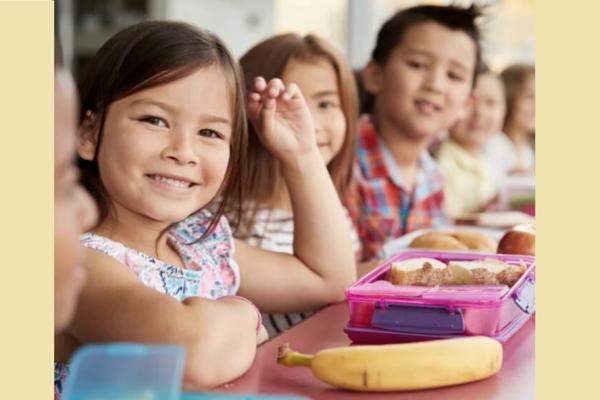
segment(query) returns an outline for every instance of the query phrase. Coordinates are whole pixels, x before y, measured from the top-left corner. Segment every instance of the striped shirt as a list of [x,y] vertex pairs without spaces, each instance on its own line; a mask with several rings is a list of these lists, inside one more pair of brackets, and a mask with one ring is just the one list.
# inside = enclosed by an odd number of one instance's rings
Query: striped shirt
[[364,114],[359,123],[358,152],[353,183],[344,200],[362,243],[362,260],[367,261],[379,255],[385,242],[399,237],[414,230],[444,225],[447,221],[443,209],[444,195],[442,174],[434,161],[425,150],[420,157],[420,168],[416,178],[415,188],[410,193],[405,189],[404,180],[391,152],[379,137],[370,116]]
[[[293,243],[294,227],[293,216],[291,212],[278,209],[269,210],[263,209],[256,213],[253,229],[250,235],[245,241],[252,246],[275,252],[293,254]],[[274,314],[262,313],[263,323],[269,334],[270,338],[275,336],[309,316],[313,314],[313,310],[300,313]],[[345,209],[351,236],[354,252],[357,257],[360,253],[360,241],[349,216]]]

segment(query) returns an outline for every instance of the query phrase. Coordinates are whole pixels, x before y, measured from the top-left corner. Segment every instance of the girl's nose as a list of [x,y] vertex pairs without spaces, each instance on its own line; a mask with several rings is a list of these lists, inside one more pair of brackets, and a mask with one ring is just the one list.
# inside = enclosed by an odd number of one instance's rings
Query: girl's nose
[[163,154],[167,158],[172,160],[182,165],[189,165],[187,164],[195,165],[198,161],[197,156],[194,152],[192,146],[190,135],[182,132],[173,132],[168,145]]

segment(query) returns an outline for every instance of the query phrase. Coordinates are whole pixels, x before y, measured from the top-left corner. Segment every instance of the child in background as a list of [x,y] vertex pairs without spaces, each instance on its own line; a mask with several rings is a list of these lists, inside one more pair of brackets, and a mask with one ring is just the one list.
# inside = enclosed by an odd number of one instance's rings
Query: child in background
[[[352,72],[340,51],[327,41],[314,35],[301,36],[292,33],[275,36],[256,45],[239,60],[246,79],[246,87],[252,89],[254,76],[261,76],[268,80],[279,77],[286,85],[292,82],[297,84],[307,102],[313,119],[318,146],[340,198],[344,195],[350,183],[356,148],[356,123],[358,118],[357,91]],[[264,249],[294,254],[294,218],[289,194],[278,160],[265,148],[255,127],[255,121],[251,121],[249,127],[249,141],[247,178],[244,182],[244,198],[241,206],[243,218],[236,235],[250,244]],[[305,317],[307,312],[290,314],[263,314],[263,320],[271,338]],[[347,215],[355,253],[360,253],[360,243],[351,221]],[[254,119],[258,116],[248,115]]]
[[[251,366],[257,344],[267,338],[257,308],[245,296],[264,309],[283,312],[314,307],[344,299],[344,290],[354,281],[356,275],[346,219],[318,149],[309,109],[296,85],[258,79],[249,97],[248,106],[260,116],[261,139],[280,161],[298,221],[296,255],[267,252],[233,240],[227,220],[221,215],[231,198],[239,194],[247,142],[244,90],[238,65],[218,37],[183,23],[152,21],[133,25],[110,38],[91,60],[80,87],[82,102],[79,153],[82,160],[82,179],[100,204],[100,223],[82,239],[88,255],[89,277],[81,295],[78,310],[67,332],[55,338],[56,357],[55,370],[64,370],[71,354],[84,343],[121,341],[185,345],[184,388],[206,389],[237,378]],[[206,210],[217,196],[222,202],[214,215]],[[320,224],[332,228],[323,231]]]
[[504,84],[506,99],[506,113],[503,126],[503,133],[499,133],[490,138],[485,146],[485,153],[490,163],[497,172],[500,180],[510,175],[533,175],[535,168],[535,157],[531,139],[535,133],[535,69],[533,65],[515,64],[505,69],[500,76]]
[[[69,73],[62,65],[59,47],[55,43],[54,104],[54,269],[54,334],[62,332],[70,322],[75,312],[78,297],[85,280],[86,272],[83,268],[84,249],[79,242],[80,235],[95,224],[97,216],[96,207],[89,195],[78,183],[78,170],[75,164],[77,123],[77,98],[75,85]],[[59,396],[61,388],[62,390],[60,373],[55,379],[55,396]]]
[[482,145],[490,136],[501,129],[505,111],[505,105],[503,85],[499,78],[483,66],[477,78],[472,100],[467,117],[459,121],[450,131],[449,136],[442,143],[437,155],[438,164],[444,175],[445,195],[445,209],[450,217],[457,218],[473,212],[484,211],[495,199],[497,192],[497,183],[492,174],[491,167],[484,155]]
[[363,245],[363,260],[369,260],[379,253],[384,243],[416,229],[442,225],[446,222],[443,206],[443,179],[437,166],[427,152],[427,147],[436,135],[452,126],[457,120],[465,115],[474,81],[475,68],[480,58],[479,32],[475,22],[481,13],[477,7],[462,8],[455,6],[417,6],[398,12],[385,23],[378,34],[377,41],[371,60],[363,71],[363,82],[367,91],[375,95],[374,114],[363,116],[359,122],[358,163],[355,182],[345,201],[356,226]]

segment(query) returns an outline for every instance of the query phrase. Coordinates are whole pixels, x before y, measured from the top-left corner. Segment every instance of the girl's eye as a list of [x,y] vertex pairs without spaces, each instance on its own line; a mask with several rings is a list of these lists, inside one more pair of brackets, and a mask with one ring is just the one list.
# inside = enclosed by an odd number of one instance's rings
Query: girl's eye
[[318,103],[318,107],[322,109],[329,109],[337,107],[337,103],[336,103],[332,101],[321,101]]
[[210,129],[203,129],[199,131],[199,135],[205,137],[209,138],[222,139],[224,138],[224,136],[218,132]]
[[168,126],[165,120],[159,117],[151,116],[141,117],[140,121],[159,127],[168,127]]

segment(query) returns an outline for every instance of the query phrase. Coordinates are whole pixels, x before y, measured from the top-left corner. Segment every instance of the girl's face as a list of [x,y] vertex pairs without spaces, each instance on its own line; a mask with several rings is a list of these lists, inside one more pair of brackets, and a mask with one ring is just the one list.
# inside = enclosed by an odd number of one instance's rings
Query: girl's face
[[316,58],[309,61],[291,59],[287,64],[281,79],[287,84],[292,82],[297,84],[305,97],[313,118],[316,131],[317,142],[324,161],[327,165],[338,153],[342,147],[345,138],[347,126],[346,119],[342,109],[337,74],[331,63],[323,58]]
[[[158,222],[170,224],[180,221],[206,205],[214,198],[222,184],[229,160],[232,131],[232,120],[229,91],[221,69],[215,66],[201,68],[181,79],[159,86],[140,91],[112,103],[108,108],[98,161],[101,178],[113,205],[118,220],[126,216],[136,215]],[[96,145],[93,135],[83,133],[84,140],[79,151],[82,158],[92,159]]]
[[521,90],[520,94],[515,97],[513,108],[513,114],[510,123],[515,129],[531,134],[535,133],[535,79],[534,75],[530,75],[525,81]]
[[407,30],[400,44],[396,46],[383,66],[374,67],[373,76],[369,76],[365,83],[377,99],[377,111],[383,119],[391,121],[403,134],[418,140],[428,139],[451,127],[459,118],[464,117],[471,92],[472,79],[476,60],[476,47],[472,39],[465,32],[452,30],[436,22],[423,22],[415,25]]
[[82,265],[84,252],[80,242],[80,235],[90,228],[95,224],[97,216],[96,207],[88,193],[78,183],[78,170],[74,163],[76,153],[77,113],[77,99],[74,84],[68,72],[58,69],[55,75],[55,104],[54,127],[55,134],[54,219],[54,315],[55,332],[63,330],[71,319],[75,309],[77,297],[84,281],[85,273]]
[[452,137],[459,143],[469,147],[476,147],[481,145],[491,135],[501,131],[505,112],[505,107],[504,91],[502,83],[499,78],[491,74],[485,74],[479,76],[472,96],[473,100],[468,114],[466,118],[458,122],[451,132]]

